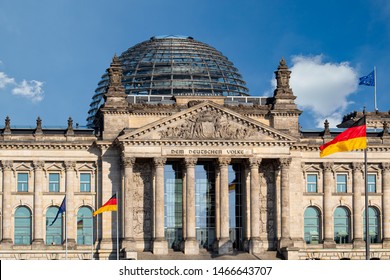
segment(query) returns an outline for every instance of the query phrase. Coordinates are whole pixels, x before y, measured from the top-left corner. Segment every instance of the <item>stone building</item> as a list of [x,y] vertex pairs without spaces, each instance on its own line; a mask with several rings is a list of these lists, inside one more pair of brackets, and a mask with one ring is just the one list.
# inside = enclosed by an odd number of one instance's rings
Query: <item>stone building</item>
[[[331,139],[364,113],[355,112],[345,117],[339,129],[330,129],[326,122],[323,130],[307,130],[300,128],[298,122],[301,111],[297,108],[293,91],[289,85],[290,71],[283,58],[274,72],[277,84],[272,97],[250,96],[244,82],[233,64],[217,50],[190,37],[154,37],[131,48],[112,60],[93,97],[88,118],[88,128],[74,127],[70,118],[67,127],[52,129],[42,127],[42,121],[38,117],[36,128],[13,128],[9,117],[0,131],[0,233],[0,259],[114,259],[118,250],[121,259],[136,258],[137,252],[150,251],[157,255],[167,255],[171,250],[181,251],[183,255],[196,255],[206,250],[218,254],[231,254],[239,250],[262,257],[266,251],[275,251],[284,259],[365,259],[364,207],[365,177],[362,151],[339,153],[320,159],[319,146]],[[370,258],[390,260],[390,198],[390,143],[387,124],[389,112],[367,112],[368,169]],[[105,212],[95,217],[91,214],[114,194],[118,196],[118,212]],[[65,196],[66,209],[51,226]]]

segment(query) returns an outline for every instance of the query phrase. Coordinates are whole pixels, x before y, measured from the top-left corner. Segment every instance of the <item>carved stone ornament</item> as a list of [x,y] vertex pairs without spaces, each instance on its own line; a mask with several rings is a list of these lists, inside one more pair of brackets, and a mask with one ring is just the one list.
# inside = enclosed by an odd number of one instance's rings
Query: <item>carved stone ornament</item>
[[65,168],[67,171],[71,171],[75,170],[76,164],[74,161],[66,161],[65,163],[64,161]]
[[2,166],[4,170],[8,170],[8,171],[12,170],[13,166],[13,161],[5,160],[6,161],[2,161]]
[[261,163],[262,159],[260,158],[250,158],[248,159],[250,168],[258,168]]
[[135,160],[137,160],[133,157],[123,157],[122,160],[123,166],[126,167],[133,167],[135,163]]
[[282,168],[288,168],[290,166],[291,162],[291,158],[283,158],[279,159],[280,164]]
[[34,161],[33,163],[35,170],[43,170],[44,166],[45,166],[45,162],[43,161]]
[[353,170],[356,171],[363,171],[363,167],[364,167],[363,163],[359,162],[353,162],[352,165]]
[[383,170],[383,171],[388,172],[390,172],[390,162],[383,162],[381,165],[381,166]]
[[325,162],[324,161],[323,166],[324,171],[333,171],[334,165],[334,163],[332,162]]
[[236,122],[230,117],[224,114],[222,115],[215,111],[209,110],[204,110],[198,114],[185,120],[180,124],[173,126],[169,126],[160,132],[161,139],[239,139],[248,139],[256,135],[257,132],[254,128],[245,126]]
[[186,167],[195,167],[196,163],[197,165],[197,161],[198,159],[196,158],[184,158],[184,163]]
[[230,158],[218,158],[218,162],[219,166],[228,166],[230,164],[231,160]]
[[157,157],[159,158],[154,158],[153,161],[155,166],[158,167],[164,167],[165,164],[167,159],[162,157]]

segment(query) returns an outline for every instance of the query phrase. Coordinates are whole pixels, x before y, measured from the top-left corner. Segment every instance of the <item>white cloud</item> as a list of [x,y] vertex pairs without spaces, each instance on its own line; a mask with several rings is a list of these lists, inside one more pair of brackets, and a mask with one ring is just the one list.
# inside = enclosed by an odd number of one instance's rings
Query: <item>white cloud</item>
[[292,71],[290,85],[294,93],[297,97],[296,101],[299,107],[304,110],[309,110],[313,115],[316,123],[318,127],[323,127],[324,120],[328,119],[331,127],[335,127],[341,120],[349,103],[348,96],[356,91],[358,86],[358,73],[346,62],[337,63],[323,62],[323,55],[309,57],[301,56],[294,56],[292,60],[294,65],[289,69]]
[[15,88],[12,89],[12,93],[15,95],[19,95],[25,97],[29,99],[33,102],[39,102],[43,100],[43,92],[44,92],[42,88],[43,84],[44,83],[39,81],[33,80],[29,81],[23,80],[22,82],[18,84]]
[[7,76],[4,72],[0,72],[0,89],[3,88],[4,88],[9,84],[14,84],[15,82],[15,80],[14,79]]

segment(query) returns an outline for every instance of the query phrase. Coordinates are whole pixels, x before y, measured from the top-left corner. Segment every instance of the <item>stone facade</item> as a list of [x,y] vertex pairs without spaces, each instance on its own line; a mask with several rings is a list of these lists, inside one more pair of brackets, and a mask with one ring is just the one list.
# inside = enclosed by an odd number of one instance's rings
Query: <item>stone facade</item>
[[[225,102],[227,98],[214,96],[172,96],[173,103],[165,104],[141,104],[129,102],[120,81],[122,74],[119,59],[115,57],[108,71],[110,82],[103,105],[96,116],[98,125],[97,130],[74,127],[70,118],[66,129],[44,129],[38,117],[36,129],[13,129],[7,117],[4,128],[0,130],[0,176],[1,214],[0,259],[115,259],[118,240],[120,259],[134,258],[136,252],[151,251],[157,255],[167,254],[172,249],[181,251],[185,254],[194,255],[205,249],[221,254],[232,254],[236,249],[260,256],[266,251],[278,251],[281,257],[287,259],[365,259],[363,222],[365,177],[362,152],[338,153],[323,159],[319,158],[319,146],[336,136],[325,124],[325,129],[315,132],[304,132],[299,129],[298,120],[301,111],[297,109],[293,92],[289,85],[290,72],[283,58],[276,72],[277,87],[272,98],[264,105],[232,105]],[[386,120],[390,114],[377,112],[376,126],[380,115],[384,128],[382,132],[368,133],[368,174],[373,175],[375,190],[369,194],[369,204],[378,214],[375,243],[371,244],[371,258],[390,259],[390,174],[389,139]],[[47,214],[50,207],[59,207],[66,195],[66,210],[62,217],[61,242],[48,244],[49,230]],[[118,199],[118,211],[103,213],[94,218],[80,215],[80,209],[94,211],[107,201],[116,192]],[[340,206],[349,214],[342,225],[349,230],[341,243],[336,235],[336,211]],[[174,238],[168,238],[168,207],[175,205]],[[51,174],[59,174],[58,190],[51,189]],[[346,179],[346,191],[338,191],[339,173]],[[16,211],[23,208],[29,211],[30,217],[21,216]],[[177,188],[172,198],[168,194],[168,184]],[[19,242],[19,229],[26,234],[27,241]],[[306,216],[306,209],[315,209],[318,216]],[[199,213],[205,199],[207,203],[205,216]],[[167,166],[171,166],[176,180],[169,176]],[[20,174],[26,174],[26,187],[22,184]],[[204,182],[208,189],[203,193],[199,190]],[[202,216],[207,218],[206,226],[201,226]],[[19,220],[23,218],[24,228],[20,229]],[[308,226],[317,226],[315,230],[307,231]],[[309,182],[314,184],[315,189],[308,189]],[[200,171],[207,178],[199,179]],[[309,239],[305,234],[315,232]],[[309,178],[317,178],[314,183]]]

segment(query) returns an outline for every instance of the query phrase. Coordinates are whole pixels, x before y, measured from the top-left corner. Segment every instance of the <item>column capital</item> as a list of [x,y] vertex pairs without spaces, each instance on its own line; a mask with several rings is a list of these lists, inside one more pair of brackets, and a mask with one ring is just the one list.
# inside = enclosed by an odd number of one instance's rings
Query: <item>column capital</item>
[[135,163],[136,158],[134,157],[122,157],[122,163],[124,167],[133,167]]
[[280,166],[283,170],[283,168],[288,168],[290,166],[291,162],[291,158],[280,158],[279,161]]
[[231,162],[231,158],[223,157],[219,158],[218,157],[218,162],[219,166],[228,166],[230,163]]
[[157,158],[153,158],[154,165],[157,167],[164,167],[165,163],[166,163],[167,159],[163,157],[159,157]]
[[76,166],[76,162],[74,161],[65,161],[64,163],[66,171],[74,171]]
[[385,172],[389,172],[390,170],[390,162],[382,162],[381,165],[382,170]]
[[334,163],[332,162],[326,162],[322,163],[322,164],[324,171],[333,171],[334,165]]
[[33,164],[35,170],[43,170],[45,163],[44,161],[34,161]]
[[360,171],[362,172],[364,167],[363,163],[359,162],[353,162],[352,164],[352,168],[354,172],[358,172]]
[[194,167],[197,163],[198,159],[196,158],[186,158],[188,157],[184,158],[184,163],[186,167]]
[[2,164],[3,169],[8,171],[12,170],[13,166],[13,161],[7,160],[3,160],[5,161],[1,161],[1,166]]
[[248,160],[250,168],[258,168],[262,161],[262,158],[252,157],[253,158],[248,158]]

